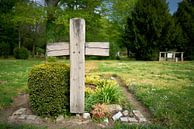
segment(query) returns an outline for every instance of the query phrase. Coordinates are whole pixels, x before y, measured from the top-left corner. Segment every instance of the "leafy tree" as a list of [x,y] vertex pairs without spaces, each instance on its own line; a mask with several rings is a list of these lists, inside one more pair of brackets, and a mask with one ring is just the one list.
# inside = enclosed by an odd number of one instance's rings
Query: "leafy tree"
[[[48,42],[63,41],[65,40],[66,42],[69,38],[68,34],[69,28],[69,19],[72,18],[76,17],[80,17],[85,19],[87,24],[87,39],[93,39],[94,41],[96,33],[98,33],[96,28],[99,26],[101,15],[101,10],[99,10],[100,5],[101,7],[102,0],[56,0],[55,3],[56,4],[48,4],[48,1],[46,1],[47,5],[47,16],[48,18],[46,27],[47,29],[47,34]],[[94,37],[92,36],[90,35],[94,35]]]
[[[28,43],[31,42],[32,53],[34,56],[35,52],[35,48],[37,44],[36,42],[37,42],[38,35],[40,32],[42,28],[41,25],[42,24],[45,22],[45,13],[44,8],[41,7],[36,5],[35,3],[31,2],[21,2],[16,4],[14,9],[13,10],[14,14],[15,14],[12,19],[13,24],[14,23],[18,30],[18,34],[19,40],[18,45],[19,49],[21,45],[21,42],[27,40]],[[29,13],[26,13],[27,12]]]
[[165,0],[139,0],[136,5],[133,12],[132,13],[131,17],[128,18],[126,27],[125,28],[123,36],[123,42],[127,49],[129,54],[129,50],[130,51],[135,54],[135,58],[137,59],[150,60],[156,60],[158,57],[159,50],[163,51],[167,49],[167,50],[174,47],[173,46],[172,41],[174,41],[176,36],[176,34],[174,30],[175,25],[172,18],[169,13],[168,8],[168,6]]
[[177,24],[179,24],[182,30],[183,39],[183,43],[185,47],[184,46],[183,51],[185,51],[185,57],[188,59],[194,59],[194,1],[192,0],[186,0],[182,1],[179,5],[178,9],[174,16],[177,22]]
[[[127,21],[127,18],[130,17],[131,17],[131,13],[134,8],[134,7],[138,0],[107,0],[105,1],[104,2],[104,6],[105,14],[108,18],[110,22],[108,23],[111,24],[110,32],[108,33],[113,32],[110,36],[111,38],[110,37],[111,42],[111,46],[114,46],[114,55],[116,55],[116,52],[121,51],[118,49],[122,49],[127,47],[122,43],[122,38],[124,27]],[[113,31],[114,29],[114,33]]]
[[[1,53],[0,55],[4,55],[6,56],[12,54],[13,48],[15,47],[13,47],[17,41],[17,32],[13,25],[10,21],[11,18],[12,20],[13,12],[12,14],[12,9],[15,5],[17,1],[15,0],[0,0],[0,15],[1,13],[0,17],[1,21],[0,19],[0,39]],[[9,50],[6,49],[9,48]]]
[[134,7],[138,0],[109,0],[105,1],[107,2],[106,6],[108,6],[107,8],[109,20],[110,19],[115,23],[117,23],[118,27],[119,25],[121,29],[123,28],[127,21],[127,18],[130,17],[131,17],[131,13]]

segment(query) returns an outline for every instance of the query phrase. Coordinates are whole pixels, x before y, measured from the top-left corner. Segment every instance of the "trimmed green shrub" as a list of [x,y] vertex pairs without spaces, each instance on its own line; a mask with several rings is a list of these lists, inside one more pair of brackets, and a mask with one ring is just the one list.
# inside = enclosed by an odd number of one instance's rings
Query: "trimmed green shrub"
[[29,91],[30,105],[32,109],[32,111],[41,116],[54,117],[59,115],[60,114],[64,114],[68,113],[69,109],[69,99],[70,93],[69,88],[70,84],[69,82],[70,76],[69,72],[70,72],[69,66],[68,66],[64,64],[55,63],[51,63],[49,64],[44,64],[38,65],[34,67],[33,68],[29,74],[29,78],[28,83]]
[[29,51],[25,48],[15,48],[14,51],[14,57],[17,59],[28,59],[29,55]]

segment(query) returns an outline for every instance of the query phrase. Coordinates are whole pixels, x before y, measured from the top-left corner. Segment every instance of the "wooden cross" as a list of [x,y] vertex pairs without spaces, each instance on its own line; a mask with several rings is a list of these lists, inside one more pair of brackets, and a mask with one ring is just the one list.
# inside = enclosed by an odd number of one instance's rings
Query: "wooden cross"
[[70,44],[66,42],[63,42],[48,44],[46,50],[47,56],[59,56],[70,55],[70,112],[73,113],[82,113],[84,112],[84,108],[85,84],[85,55],[105,56],[109,56],[109,43],[107,42],[85,42],[85,19],[74,18],[70,20]]

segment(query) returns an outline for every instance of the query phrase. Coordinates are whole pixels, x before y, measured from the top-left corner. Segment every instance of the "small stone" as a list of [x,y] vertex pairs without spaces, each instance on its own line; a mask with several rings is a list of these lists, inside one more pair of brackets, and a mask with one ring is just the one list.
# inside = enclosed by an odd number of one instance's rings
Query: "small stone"
[[25,120],[27,117],[27,115],[20,115],[18,118],[18,119],[23,120]]
[[144,118],[144,117],[140,111],[138,110],[133,110],[133,113],[138,120],[140,119],[138,118]]
[[121,114],[123,113],[119,112],[115,114],[112,118],[115,122],[117,120],[123,115]]
[[139,118],[139,122],[142,123],[147,122],[146,118],[142,117],[143,118]]
[[81,117],[80,114],[76,114],[76,117],[79,117],[77,118]]
[[106,128],[106,126],[102,124],[98,124],[99,127],[102,128]]
[[115,77],[111,77],[111,80],[116,80]]
[[56,120],[56,123],[62,123],[64,120],[64,116],[63,115],[59,115]]
[[124,116],[128,116],[129,115],[129,111],[127,110],[125,110],[122,112]]
[[37,116],[35,115],[27,115],[27,118],[25,119],[33,121],[37,119]]
[[121,122],[128,122],[128,120],[129,122],[128,117],[122,117],[120,118]]
[[90,113],[83,113],[83,117],[84,119],[88,119],[91,118]]
[[27,109],[25,108],[21,108],[17,110],[12,114],[15,115],[22,115],[23,114],[24,115],[25,114]]
[[107,108],[108,112],[115,112],[122,111],[122,107],[120,105],[116,104],[110,104],[112,105],[107,105]]
[[132,117],[128,117],[128,121],[131,123],[138,123],[138,120],[136,118]]
[[81,120],[77,120],[79,121],[74,121],[74,124],[75,122],[78,126],[79,125],[87,124],[92,121],[90,120],[83,120],[85,121]]

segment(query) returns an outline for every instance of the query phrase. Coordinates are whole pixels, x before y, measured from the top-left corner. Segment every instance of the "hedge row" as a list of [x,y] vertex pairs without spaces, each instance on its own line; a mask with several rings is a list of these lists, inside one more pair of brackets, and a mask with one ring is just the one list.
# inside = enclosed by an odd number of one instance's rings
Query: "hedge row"
[[70,83],[69,85],[70,73],[69,75],[70,69],[68,65],[56,63],[51,63],[53,64],[43,64],[33,67],[29,75],[29,79],[28,82],[30,103],[33,113],[34,111],[37,115],[44,116],[57,116],[60,114],[65,114],[69,109],[69,89]]

